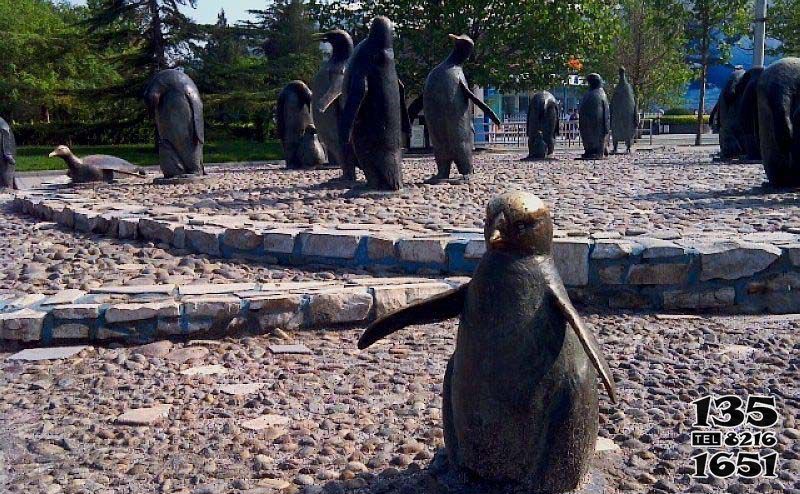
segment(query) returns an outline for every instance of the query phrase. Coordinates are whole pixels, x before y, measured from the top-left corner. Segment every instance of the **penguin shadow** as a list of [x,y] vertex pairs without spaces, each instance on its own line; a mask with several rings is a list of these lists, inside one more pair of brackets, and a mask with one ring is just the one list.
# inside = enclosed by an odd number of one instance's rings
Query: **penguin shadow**
[[550,155],[552,156],[541,157],[543,158],[528,156],[520,159],[519,161],[528,163],[547,162],[556,162],[561,160],[557,157]]
[[686,201],[680,207],[688,209],[717,209],[734,207],[739,208],[750,208],[755,209],[794,206],[800,205],[800,187],[788,188],[776,187],[764,181],[763,184],[747,188],[735,189],[727,189],[697,192],[689,190],[653,193],[635,196],[637,200],[656,201],[670,201],[675,200]]

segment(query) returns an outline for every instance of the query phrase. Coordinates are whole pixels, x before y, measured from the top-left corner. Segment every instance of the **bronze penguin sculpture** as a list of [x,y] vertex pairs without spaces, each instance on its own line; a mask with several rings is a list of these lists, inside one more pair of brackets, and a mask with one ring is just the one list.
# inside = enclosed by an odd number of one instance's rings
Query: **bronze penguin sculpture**
[[760,145],[764,168],[770,184],[777,187],[800,187],[800,58],[786,57],[772,64],[764,70],[758,81],[758,110]]
[[16,168],[16,144],[13,132],[10,126],[4,119],[0,118],[0,190],[5,189],[17,189],[15,174]]
[[633,142],[635,138],[639,123],[637,102],[635,92],[633,87],[628,80],[625,68],[620,66],[619,71],[619,80],[617,85],[614,90],[610,104],[610,117],[613,148],[613,154],[618,154],[618,145],[621,140],[626,143],[626,153],[630,154]]
[[171,178],[185,176],[199,176],[205,174],[203,163],[203,146],[205,141],[203,111],[203,106],[198,89],[190,77],[181,71],[174,69],[168,69],[157,73],[150,81],[145,91],[145,101],[150,112],[154,115],[159,138],[158,146],[159,154],[159,164],[165,178]]
[[737,103],[737,125],[743,150],[748,160],[761,160],[760,141],[759,136],[757,87],[759,78],[765,69],[762,67],[755,67],[746,71],[740,83],[742,88],[740,97]]
[[443,392],[443,416],[446,448],[451,464],[486,480],[518,484],[534,493],[553,493],[574,490],[586,477],[598,432],[598,373],[613,402],[617,400],[613,377],[592,331],[586,327],[570,301],[552,258],[552,220],[548,209],[538,197],[524,192],[512,192],[495,197],[488,205],[484,233],[487,249],[470,282],[459,288],[395,312],[376,321],[363,334],[357,345],[361,350],[407,325],[430,323],[461,316],[455,351],[447,366]]
[[743,149],[738,130],[737,102],[744,88],[740,88],[740,82],[744,76],[745,71],[740,68],[733,71],[721,93],[717,105],[716,117],[718,121],[719,130],[720,152],[720,158],[725,160],[737,158],[742,154]]
[[344,80],[344,73],[349,59],[353,51],[353,43],[349,34],[345,30],[335,29],[325,33],[317,34],[316,39],[331,44],[332,50],[330,58],[322,64],[311,84],[311,89],[313,93],[313,119],[319,135],[319,139],[325,150],[329,164],[342,168],[342,179],[350,181],[356,181],[356,160],[351,144],[342,149],[340,141],[339,122],[342,107],[340,97],[342,93]]
[[[541,91],[534,94],[530,100],[527,116],[527,131],[529,147],[529,156],[525,159],[542,159],[554,153],[556,137],[560,134],[559,123],[559,104],[553,95],[547,91]],[[547,148],[544,156],[534,151],[534,146],[537,142],[539,133],[541,134]]]
[[394,29],[392,22],[387,17],[379,16],[372,21],[368,36],[357,45],[348,63],[343,83],[343,107],[339,122],[340,141],[342,149],[352,142],[358,163],[365,175],[368,188],[381,191],[396,191],[402,189],[403,133],[410,133],[404,88],[397,74],[393,47]]
[[313,96],[308,86],[303,81],[295,80],[288,83],[279,94],[276,107],[277,120],[277,131],[282,145],[285,163],[288,169],[308,169],[320,166],[325,163],[325,156],[324,151],[318,139],[311,112],[311,108]]
[[474,46],[472,39],[465,35],[457,36],[450,33],[449,38],[453,41],[453,49],[447,58],[430,72],[426,80],[423,92],[423,106],[428,130],[437,166],[437,173],[431,180],[447,180],[450,175],[451,166],[454,162],[460,174],[465,177],[473,173],[474,132],[470,102],[481,108],[491,120],[501,126],[501,122],[492,109],[477,97],[469,88],[462,66],[471,56]]
[[582,98],[579,110],[579,129],[584,149],[583,158],[592,160],[604,158],[607,154],[606,144],[610,130],[610,105],[603,87],[603,80],[599,74],[591,73],[586,78],[590,89]]
[[66,145],[59,145],[48,156],[52,158],[62,158],[68,167],[67,175],[71,180],[71,184],[79,184],[105,181],[112,182],[117,175],[130,176],[141,178],[146,177],[146,171],[121,158],[108,155],[91,155],[79,158]]

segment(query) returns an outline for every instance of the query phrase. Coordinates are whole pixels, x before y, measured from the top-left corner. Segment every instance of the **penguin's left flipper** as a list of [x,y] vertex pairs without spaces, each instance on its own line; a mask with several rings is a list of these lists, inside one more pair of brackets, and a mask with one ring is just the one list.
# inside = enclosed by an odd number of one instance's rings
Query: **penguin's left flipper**
[[501,121],[491,108],[482,101],[468,88],[467,83],[463,80],[460,81],[460,86],[465,95],[469,99],[485,113],[486,113],[493,122],[498,125],[502,125]]
[[359,339],[358,348],[363,350],[383,338],[407,326],[433,323],[457,317],[463,312],[465,300],[468,288],[468,282],[460,287],[443,293],[421,302],[416,303],[398,310],[377,320],[368,327]]
[[344,71],[336,72],[330,71],[329,85],[326,92],[320,96],[317,109],[322,113],[326,112],[331,105],[341,97],[343,91],[344,77]]
[[616,388],[611,371],[601,352],[599,344],[593,332],[585,326],[569,298],[565,287],[552,258],[548,258],[540,263],[541,269],[550,292],[554,295],[556,304],[575,331],[581,344],[600,376],[612,402],[617,403]]

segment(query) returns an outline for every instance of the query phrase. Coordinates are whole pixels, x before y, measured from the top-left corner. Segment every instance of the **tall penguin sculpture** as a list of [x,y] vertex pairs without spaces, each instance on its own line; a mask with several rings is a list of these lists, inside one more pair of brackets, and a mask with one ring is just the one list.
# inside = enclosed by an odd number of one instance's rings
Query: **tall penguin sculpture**
[[582,97],[579,113],[579,129],[584,149],[583,159],[604,159],[607,154],[607,141],[610,130],[610,108],[606,94],[602,86],[603,80],[599,74],[593,73],[586,77],[590,90]]
[[473,168],[474,131],[470,103],[475,104],[497,124],[501,124],[500,120],[491,108],[478,98],[470,89],[463,71],[463,65],[471,56],[474,46],[473,40],[469,36],[449,34],[449,37],[453,43],[453,49],[447,58],[429,73],[423,91],[423,106],[428,130],[437,166],[437,173],[432,177],[432,181],[449,179],[452,164],[455,163],[460,174],[465,178],[472,174]]
[[800,58],[788,57],[774,63],[765,69],[758,81],[758,109],[760,144],[764,169],[771,185],[778,187],[800,187]]
[[[558,103],[554,96],[548,91],[541,91],[534,94],[530,100],[527,116],[527,130],[529,154],[527,160],[542,159],[554,153],[556,136],[559,136],[559,108]],[[544,153],[538,141],[540,135],[545,144]]]
[[406,108],[404,89],[397,75],[393,48],[394,30],[392,23],[387,17],[379,16],[373,20],[367,37],[355,49],[346,69],[343,84],[343,108],[339,121],[340,142],[343,149],[352,142],[358,163],[365,175],[368,188],[383,191],[397,191],[403,187],[402,167],[403,151],[403,133],[410,133],[410,125]]
[[4,119],[0,118],[0,190],[5,189],[16,189],[15,171],[16,169],[16,142],[12,131],[9,125]]
[[165,178],[187,177],[204,175],[203,157],[204,133],[203,106],[197,87],[188,75],[177,69],[167,69],[156,74],[149,83],[145,92],[145,101],[150,111],[154,116],[159,138],[158,146],[159,154],[159,164]]
[[633,141],[636,135],[638,127],[638,110],[634,88],[627,79],[626,71],[624,67],[620,67],[619,72],[619,80],[616,86],[610,103],[611,121],[611,129],[613,145],[613,153],[617,155],[618,149],[618,145],[620,141],[625,142],[626,146],[626,152],[630,154]]
[[722,91],[718,102],[716,116],[718,120],[720,148],[720,158],[726,160],[739,157],[743,153],[743,148],[738,130],[737,100],[741,97],[741,93],[736,89],[741,89],[740,82],[746,72],[743,69],[739,68],[732,73]]
[[311,86],[313,93],[313,116],[320,140],[325,150],[329,164],[342,168],[342,179],[350,181],[356,180],[356,160],[351,144],[343,148],[340,141],[339,122],[342,106],[340,98],[343,90],[344,75],[347,64],[353,52],[353,41],[347,32],[339,29],[335,29],[315,36],[318,40],[329,43],[332,48],[331,56],[320,68],[313,80]]
[[746,71],[740,82],[741,92],[739,99],[736,113],[737,117],[738,132],[742,146],[748,160],[761,160],[758,115],[758,107],[757,88],[760,77],[764,70],[764,67],[755,67]]
[[536,195],[515,191],[492,199],[487,208],[485,230],[486,251],[470,281],[462,287],[399,310],[376,321],[363,334],[357,346],[362,349],[408,325],[425,324],[461,316],[455,350],[447,366],[444,381],[442,406],[445,446],[451,463],[486,480],[520,484],[527,493],[560,493],[573,490],[585,479],[595,447],[599,421],[597,377],[601,378],[613,402],[617,399],[612,375],[593,332],[583,322],[569,298],[552,257],[553,225],[549,210]]

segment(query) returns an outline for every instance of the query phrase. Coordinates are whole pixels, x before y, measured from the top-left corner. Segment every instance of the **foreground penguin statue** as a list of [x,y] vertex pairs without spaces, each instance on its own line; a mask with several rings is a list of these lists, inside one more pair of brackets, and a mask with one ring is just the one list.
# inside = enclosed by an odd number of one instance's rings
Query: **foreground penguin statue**
[[462,67],[472,54],[474,44],[471,38],[465,35],[457,36],[450,33],[449,38],[453,41],[453,50],[447,58],[429,73],[423,91],[423,106],[428,130],[437,166],[437,173],[431,180],[449,180],[451,164],[455,163],[460,174],[465,177],[473,173],[474,130],[470,108],[470,102],[474,103],[498,125],[502,123],[494,112],[469,89]]
[[621,141],[626,143],[626,153],[630,153],[633,141],[636,135],[638,127],[638,111],[634,89],[627,78],[625,67],[619,68],[619,80],[616,86],[610,103],[611,127],[613,146],[613,153],[617,155],[618,149],[618,143]]
[[445,446],[451,463],[486,480],[520,484],[532,493],[560,493],[575,489],[585,477],[594,451],[598,428],[598,373],[613,401],[617,401],[613,378],[593,332],[585,325],[570,301],[552,258],[553,223],[548,209],[538,197],[524,192],[512,192],[496,197],[488,204],[485,231],[487,249],[469,284],[380,318],[365,331],[357,345],[362,349],[408,325],[430,323],[461,316],[455,351],[447,366],[443,391],[443,413]]
[[16,167],[16,145],[13,133],[9,125],[4,119],[0,118],[0,190],[5,189],[16,189],[15,173]]
[[741,69],[736,69],[731,75],[721,93],[717,106],[716,118],[718,119],[720,148],[720,159],[730,159],[739,157],[742,153],[743,149],[739,139],[738,130],[737,101],[742,95],[736,90],[740,88],[740,82],[746,72]]
[[343,149],[352,142],[359,165],[365,175],[368,188],[383,191],[397,191],[403,187],[402,168],[403,148],[403,133],[410,133],[410,129],[403,87],[397,76],[393,47],[394,31],[391,21],[380,15],[373,20],[367,37],[355,49],[346,69],[343,85],[343,108],[339,121],[340,142]]
[[739,99],[736,113],[737,117],[738,132],[743,150],[748,160],[761,160],[761,155],[759,138],[758,115],[758,107],[757,88],[760,77],[764,70],[764,67],[755,67],[746,71],[740,82],[741,92]]
[[79,158],[66,145],[60,145],[49,154],[50,158],[62,158],[68,167],[67,175],[73,184],[105,181],[109,182],[113,181],[116,175],[131,176],[142,178],[146,176],[146,171],[125,160],[111,155],[92,155]]
[[760,144],[763,163],[769,182],[775,187],[800,187],[800,58],[788,57],[774,63],[765,69],[758,81],[758,109]]
[[277,103],[277,131],[281,141],[287,168],[294,169],[312,168],[323,165],[325,161],[324,151],[317,137],[317,131],[314,125],[311,113],[312,95],[311,91],[306,84],[299,80],[295,80],[286,85],[279,95]]
[[329,43],[332,47],[331,57],[323,63],[312,82],[313,102],[312,106],[314,122],[319,134],[319,138],[325,150],[329,164],[342,168],[342,179],[352,181],[356,180],[356,161],[351,144],[342,149],[340,141],[339,120],[341,113],[341,97],[344,80],[344,73],[349,59],[353,51],[353,43],[349,34],[343,30],[337,29],[316,36],[317,40]]
[[579,129],[584,149],[583,159],[603,159],[607,154],[606,145],[610,128],[610,111],[608,99],[602,86],[603,82],[600,74],[592,73],[586,77],[590,89],[582,99],[579,111]]
[[[527,133],[529,146],[529,156],[525,159],[542,159],[553,154],[555,146],[555,142],[556,138],[559,134],[559,108],[558,103],[554,96],[548,91],[542,91],[534,94],[531,99],[529,104],[527,116]],[[544,155],[534,149],[540,133],[546,147]]]
[[159,137],[158,147],[159,151],[159,164],[165,178],[204,175],[203,157],[204,133],[203,106],[197,87],[188,75],[176,69],[168,69],[157,73],[150,82],[145,92],[145,100],[149,109],[154,116]]

